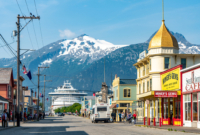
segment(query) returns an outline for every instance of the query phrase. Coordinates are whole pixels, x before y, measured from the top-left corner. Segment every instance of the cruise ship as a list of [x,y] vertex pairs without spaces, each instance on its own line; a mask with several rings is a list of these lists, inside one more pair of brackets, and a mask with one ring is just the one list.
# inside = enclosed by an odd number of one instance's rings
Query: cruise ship
[[51,99],[50,98],[51,102],[51,113],[54,113],[54,110],[58,108],[70,106],[74,104],[75,103],[80,103],[81,105],[81,101],[82,97],[87,96],[87,95],[88,94],[83,91],[78,90],[74,88],[73,87],[68,81],[66,81],[63,86],[61,86],[54,90],[54,92],[50,92],[49,95]]

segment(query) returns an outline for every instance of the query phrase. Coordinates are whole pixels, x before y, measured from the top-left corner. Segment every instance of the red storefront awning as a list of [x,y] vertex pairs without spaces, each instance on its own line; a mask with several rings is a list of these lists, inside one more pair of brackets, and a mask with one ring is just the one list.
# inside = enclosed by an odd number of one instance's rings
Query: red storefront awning
[[112,108],[116,108],[116,104],[113,104],[109,107]]

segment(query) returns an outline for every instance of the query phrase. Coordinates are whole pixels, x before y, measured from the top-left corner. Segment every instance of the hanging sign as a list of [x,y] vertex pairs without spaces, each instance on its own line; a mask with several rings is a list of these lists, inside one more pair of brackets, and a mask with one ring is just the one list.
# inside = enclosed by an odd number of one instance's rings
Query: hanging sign
[[177,67],[172,68],[161,73],[160,72],[161,78],[161,89],[164,90],[179,90],[180,88],[180,69],[181,67],[179,66],[175,66]]
[[154,93],[154,97],[177,97],[177,91],[155,91]]

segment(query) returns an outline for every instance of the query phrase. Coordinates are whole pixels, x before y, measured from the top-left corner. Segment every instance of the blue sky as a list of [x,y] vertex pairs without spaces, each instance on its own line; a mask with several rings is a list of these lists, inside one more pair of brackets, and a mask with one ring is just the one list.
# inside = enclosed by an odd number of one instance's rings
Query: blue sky
[[[132,44],[144,42],[160,27],[162,18],[162,0],[36,0],[37,11],[41,18],[40,22],[42,31],[44,44],[42,43],[39,24],[39,20],[35,20],[24,29],[21,34],[21,48],[26,49],[37,49],[43,47],[43,46],[60,39],[70,39],[78,36],[84,33],[97,39],[102,39],[110,42],[114,44]],[[165,0],[165,21],[168,28],[172,31],[183,34],[189,42],[196,44],[200,44],[200,0]],[[11,36],[12,30],[16,30],[17,14],[21,14],[18,6],[16,0],[4,1],[6,0],[0,0],[0,35],[1,33],[9,44],[16,40],[16,36],[13,40]],[[17,0],[24,15],[29,15],[25,1],[25,0]],[[26,0],[31,13],[37,15],[34,4],[34,0]],[[11,57],[13,56],[7,51],[7,53],[1,46],[0,49],[0,58]],[[21,19],[21,25],[24,27],[25,21]],[[13,43],[11,46],[16,49],[17,44]],[[28,35],[27,28],[29,30],[31,41]],[[33,24],[35,29],[36,37],[34,33]],[[0,40],[0,46],[4,44]]]

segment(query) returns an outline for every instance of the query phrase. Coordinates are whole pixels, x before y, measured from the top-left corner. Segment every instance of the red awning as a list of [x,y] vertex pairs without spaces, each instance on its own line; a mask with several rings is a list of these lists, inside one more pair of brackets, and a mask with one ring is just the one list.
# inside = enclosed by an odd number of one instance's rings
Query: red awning
[[113,104],[109,107],[112,108],[116,108],[116,104]]

